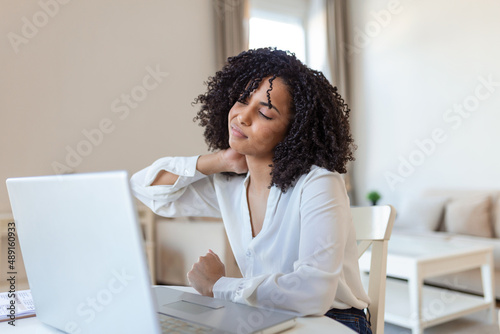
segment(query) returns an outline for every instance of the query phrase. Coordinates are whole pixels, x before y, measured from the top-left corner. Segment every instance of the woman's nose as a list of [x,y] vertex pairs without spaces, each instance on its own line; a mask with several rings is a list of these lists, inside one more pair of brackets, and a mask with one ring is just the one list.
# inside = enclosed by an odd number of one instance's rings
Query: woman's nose
[[249,126],[251,123],[251,116],[249,108],[248,109],[248,105],[245,109],[240,112],[238,116],[238,120],[240,124]]

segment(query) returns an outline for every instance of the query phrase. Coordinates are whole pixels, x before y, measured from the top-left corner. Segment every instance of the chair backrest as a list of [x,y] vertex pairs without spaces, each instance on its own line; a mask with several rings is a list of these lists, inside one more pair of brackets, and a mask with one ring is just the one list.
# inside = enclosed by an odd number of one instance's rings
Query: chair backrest
[[379,205],[381,206],[359,207],[351,207],[353,222],[355,227],[358,244],[358,257],[361,257],[371,245],[371,258],[369,275],[368,292],[371,302],[369,309],[371,317],[372,330],[374,334],[384,334],[384,328],[385,295],[386,281],[387,255],[387,249],[396,214],[396,210],[390,205]]

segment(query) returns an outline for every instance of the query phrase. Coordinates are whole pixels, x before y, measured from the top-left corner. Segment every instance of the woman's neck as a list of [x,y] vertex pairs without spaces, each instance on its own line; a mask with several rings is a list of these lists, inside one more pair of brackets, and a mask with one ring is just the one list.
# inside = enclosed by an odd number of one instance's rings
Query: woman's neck
[[271,178],[271,174],[272,168],[269,166],[272,164],[272,160],[268,159],[261,159],[251,156],[246,156],[247,164],[251,179],[252,189],[253,189],[259,192],[268,192],[272,177]]

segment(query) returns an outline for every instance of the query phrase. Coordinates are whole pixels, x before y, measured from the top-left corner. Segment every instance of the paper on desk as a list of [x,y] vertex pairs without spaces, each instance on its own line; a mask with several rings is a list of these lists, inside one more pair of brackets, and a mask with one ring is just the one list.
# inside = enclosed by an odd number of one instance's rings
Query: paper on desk
[[[35,308],[30,290],[22,290],[15,293],[15,314],[16,318],[24,317],[35,314]],[[5,293],[0,293],[0,321],[10,320],[11,310],[7,308],[10,307],[12,298],[10,298],[8,292],[3,292]]]

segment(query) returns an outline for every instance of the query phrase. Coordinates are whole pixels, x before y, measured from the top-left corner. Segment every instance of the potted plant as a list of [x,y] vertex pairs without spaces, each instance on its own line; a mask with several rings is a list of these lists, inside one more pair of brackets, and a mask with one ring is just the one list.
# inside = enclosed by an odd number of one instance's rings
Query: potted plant
[[379,199],[380,201],[381,195],[376,191],[372,191],[367,194],[367,198],[370,202],[371,200],[372,205],[376,205],[378,201]]

